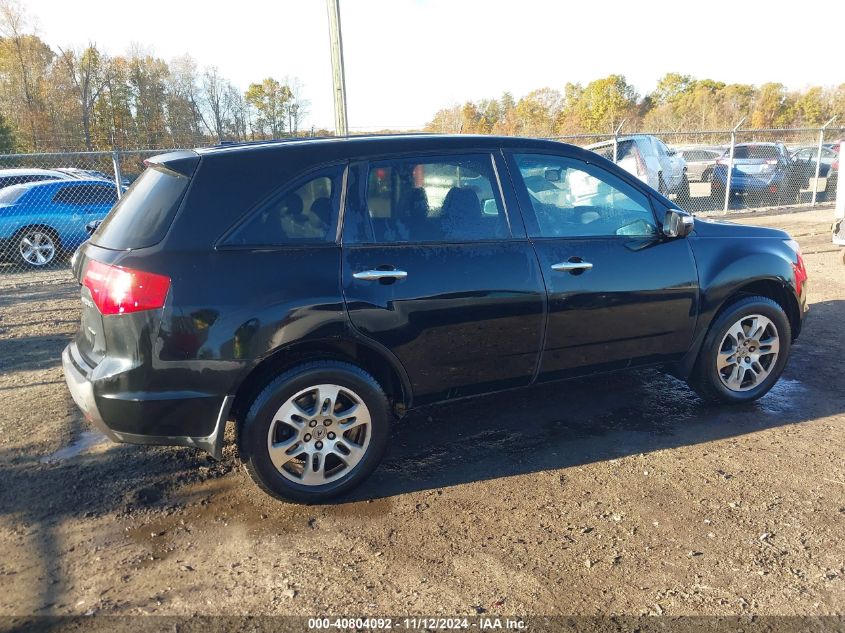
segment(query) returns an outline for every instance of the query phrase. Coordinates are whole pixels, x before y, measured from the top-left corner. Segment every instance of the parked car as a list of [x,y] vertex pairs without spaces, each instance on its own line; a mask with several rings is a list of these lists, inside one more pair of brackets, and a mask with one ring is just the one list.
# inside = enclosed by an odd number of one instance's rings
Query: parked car
[[[312,503],[348,491],[371,473],[384,453],[393,419],[420,405],[605,371],[657,365],[686,380],[706,399],[730,403],[757,400],[779,379],[806,312],[806,272],[797,244],[784,231],[696,219],[617,165],[583,149],[547,140],[474,136],[404,135],[237,145],[171,153],[149,159],[147,169],[75,256],[73,270],[81,286],[82,327],[62,355],[68,389],[88,420],[117,442],[193,446],[220,458],[227,419],[235,422],[239,456],[257,485],[274,496]],[[433,203],[426,191],[442,189],[447,178],[450,185],[443,198]]]
[[[789,151],[782,142],[760,142],[758,143],[743,143],[735,145],[731,185],[731,196],[748,196],[753,203],[773,205],[795,203],[801,187],[800,171],[795,169]],[[711,190],[714,196],[724,199],[727,177],[730,150],[728,150],[717,161],[713,171]]]
[[0,251],[4,259],[18,262],[29,267],[42,267],[52,263],[59,254],[71,252],[89,237],[84,226],[93,220],[103,219],[118,199],[115,187],[100,180],[74,180],[66,179],[14,185],[0,190]]
[[[796,181],[800,188],[809,188],[811,180],[816,176],[816,164],[819,150],[818,146],[809,146],[794,149],[791,156]],[[838,150],[823,146],[821,150],[821,158],[818,173],[819,177],[826,179],[824,189],[819,192],[819,199],[826,200],[834,200],[838,181],[839,157]]]
[[690,181],[703,182],[710,182],[715,164],[717,159],[721,157],[724,153],[724,148],[715,148],[695,147],[677,150],[678,154],[683,158],[686,164],[687,172],[687,176]]
[[33,182],[39,182],[47,180],[63,180],[71,178],[68,174],[53,170],[34,168],[13,168],[11,169],[0,169],[0,189],[14,185],[23,184]]
[[[683,199],[689,198],[689,184],[686,164],[682,156],[669,148],[658,138],[648,135],[636,135],[617,139],[617,164],[653,188],[664,194],[676,194]],[[608,160],[613,160],[613,141],[606,141],[586,146],[586,149],[596,152]]]

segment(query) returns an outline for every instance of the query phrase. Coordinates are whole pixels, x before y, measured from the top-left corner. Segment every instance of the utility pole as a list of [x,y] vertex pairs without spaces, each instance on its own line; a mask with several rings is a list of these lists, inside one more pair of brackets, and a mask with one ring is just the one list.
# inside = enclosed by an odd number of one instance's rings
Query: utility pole
[[346,105],[345,75],[344,68],[341,31],[340,18],[339,0],[327,0],[331,53],[335,119],[335,132],[337,136],[348,136],[348,123]]

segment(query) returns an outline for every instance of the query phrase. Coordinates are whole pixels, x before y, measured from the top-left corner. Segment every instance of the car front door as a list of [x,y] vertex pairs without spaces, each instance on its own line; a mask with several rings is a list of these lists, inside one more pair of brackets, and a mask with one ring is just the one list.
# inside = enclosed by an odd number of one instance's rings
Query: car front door
[[511,192],[502,191],[496,172],[504,167],[488,151],[457,155],[395,157],[352,165],[344,215],[342,284],[351,325],[361,334],[391,351],[399,359],[409,378],[416,404],[531,383],[534,376],[542,346],[546,298],[542,275]]
[[630,182],[620,170],[612,171],[575,156],[516,152],[507,156],[529,237],[532,239],[546,284],[549,301],[547,330],[539,377],[542,381],[639,364],[658,363],[678,359],[687,351],[693,335],[698,295],[697,270],[687,240],[663,237],[648,195]]

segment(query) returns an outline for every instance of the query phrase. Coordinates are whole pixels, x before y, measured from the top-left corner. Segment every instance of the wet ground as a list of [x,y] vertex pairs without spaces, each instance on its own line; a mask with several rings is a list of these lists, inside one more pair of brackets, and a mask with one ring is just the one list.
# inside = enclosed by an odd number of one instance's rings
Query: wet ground
[[682,383],[653,370],[603,376],[469,400],[414,412],[397,425],[385,462],[353,498],[333,505],[306,507],[276,502],[257,491],[238,464],[231,436],[220,464],[188,449],[120,446],[105,442],[81,420],[63,385],[58,355],[79,321],[77,290],[69,285],[17,283],[0,291],[0,395],[0,614],[477,614],[836,614],[845,608],[845,382],[845,271],[840,250],[830,245],[830,210],[752,218],[752,222],[788,228],[802,245],[811,278],[812,313],[782,381],[759,403],[738,407],[706,406]]

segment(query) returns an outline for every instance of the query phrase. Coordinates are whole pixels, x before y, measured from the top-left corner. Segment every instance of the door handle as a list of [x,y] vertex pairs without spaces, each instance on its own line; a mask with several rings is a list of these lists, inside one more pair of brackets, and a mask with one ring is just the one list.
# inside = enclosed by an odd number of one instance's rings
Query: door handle
[[551,266],[551,269],[555,271],[567,271],[569,272],[583,270],[589,270],[593,268],[593,264],[588,262],[580,261],[568,261],[555,264]]
[[408,273],[401,270],[367,270],[352,274],[355,279],[370,281],[377,281],[383,279],[407,279]]

